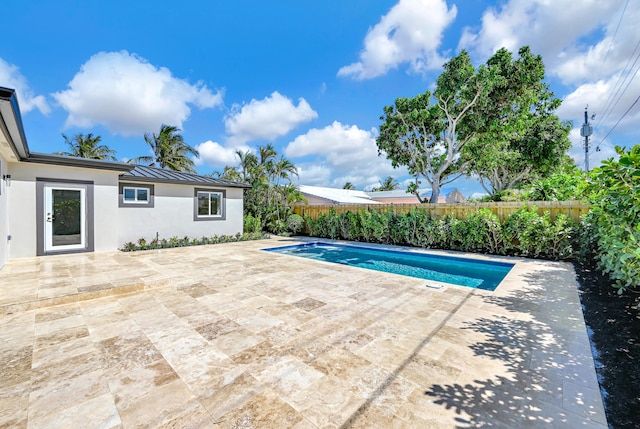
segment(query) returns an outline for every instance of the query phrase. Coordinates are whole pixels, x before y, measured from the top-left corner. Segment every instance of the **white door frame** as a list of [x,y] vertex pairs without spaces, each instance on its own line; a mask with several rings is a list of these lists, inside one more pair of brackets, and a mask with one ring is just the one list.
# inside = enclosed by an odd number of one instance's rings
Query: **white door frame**
[[[87,186],[82,184],[60,183],[61,184],[51,183],[47,183],[44,187],[44,213],[43,220],[44,224],[43,228],[44,232],[44,250],[46,253],[60,251],[71,251],[87,248]],[[70,244],[54,243],[53,234],[53,222],[54,218],[53,201],[53,190],[63,190],[80,191],[80,205],[79,209],[80,213],[80,238],[79,242]]]

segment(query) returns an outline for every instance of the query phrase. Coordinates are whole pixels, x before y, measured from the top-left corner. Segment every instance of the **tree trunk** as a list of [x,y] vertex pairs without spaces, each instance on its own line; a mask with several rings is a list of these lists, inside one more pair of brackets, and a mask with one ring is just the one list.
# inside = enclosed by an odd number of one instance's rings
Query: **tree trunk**
[[440,180],[438,180],[434,179],[433,181],[432,179],[432,191],[431,196],[428,202],[434,204],[438,202],[439,197],[440,193]]

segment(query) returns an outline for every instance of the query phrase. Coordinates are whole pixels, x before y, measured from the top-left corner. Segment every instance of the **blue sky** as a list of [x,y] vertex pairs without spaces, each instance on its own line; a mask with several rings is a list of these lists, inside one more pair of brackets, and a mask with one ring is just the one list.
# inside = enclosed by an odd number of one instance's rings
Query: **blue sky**
[[[61,134],[95,133],[124,160],[149,153],[142,135],[157,131],[163,123],[179,126],[187,143],[200,150],[197,170],[204,175],[236,163],[233,152],[271,143],[299,168],[299,184],[340,187],[349,180],[359,189],[369,189],[389,174],[405,185],[405,170],[392,168],[384,156],[378,157],[375,141],[383,107],[401,96],[414,96],[432,87],[445,60],[467,48],[477,66],[503,46],[515,52],[523,44],[542,56],[547,67],[547,80],[555,94],[565,101],[557,114],[573,123],[571,154],[581,166],[585,160],[579,133],[586,104],[595,116],[593,142],[601,147],[589,157],[592,166],[613,155],[614,145],[630,146],[639,143],[640,102],[610,131],[640,95],[640,34],[635,27],[640,18],[640,2],[623,0],[595,1],[554,0],[453,1],[435,0],[368,0],[191,2],[78,0],[72,1],[30,0],[3,4],[3,42],[0,46],[0,86],[16,88],[31,151],[47,153],[67,150]],[[473,179],[453,182],[466,196],[482,189]]]

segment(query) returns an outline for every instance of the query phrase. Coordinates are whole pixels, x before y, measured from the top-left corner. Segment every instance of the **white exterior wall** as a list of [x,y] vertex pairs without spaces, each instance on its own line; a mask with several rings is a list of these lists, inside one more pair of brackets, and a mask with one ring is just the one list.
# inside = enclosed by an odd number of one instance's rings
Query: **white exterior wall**
[[[238,188],[222,188],[212,185],[181,185],[154,183],[154,207],[120,207],[118,215],[119,226],[118,247],[128,242],[136,242],[141,238],[150,241],[156,237],[168,239],[174,236],[196,238],[215,235],[233,235],[243,232],[243,190]],[[226,189],[226,220],[194,221],[194,188],[211,189]],[[145,186],[141,183],[135,182],[135,186]],[[123,179],[122,183],[133,183]]]
[[36,205],[36,178],[71,180],[93,181],[94,197],[94,251],[113,250],[118,248],[118,221],[118,178],[119,172],[86,168],[68,167],[31,163],[12,163],[11,168],[12,181],[9,190],[9,233],[12,237],[10,251],[10,258],[35,256],[37,244],[36,224],[37,220]]
[[10,174],[9,165],[2,155],[0,155],[0,269],[9,258],[10,241],[8,240],[9,230],[9,219],[8,196],[8,190],[6,186],[6,182],[1,177],[7,174]]

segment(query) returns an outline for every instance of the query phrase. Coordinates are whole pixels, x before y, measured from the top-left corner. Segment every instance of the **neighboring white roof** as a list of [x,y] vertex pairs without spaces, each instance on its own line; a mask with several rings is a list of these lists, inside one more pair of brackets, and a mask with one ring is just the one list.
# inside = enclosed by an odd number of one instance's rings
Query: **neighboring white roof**
[[[378,198],[382,199],[387,198],[397,198],[410,197],[416,195],[407,193],[406,190],[395,190],[393,191],[376,191],[378,192],[368,191],[366,192],[369,197],[374,198]],[[431,196],[432,188],[424,188],[419,190],[420,198],[427,198]],[[445,187],[440,189],[440,196],[446,196],[453,192],[457,190],[457,188]]]
[[[415,194],[407,193],[407,190],[394,190],[392,191],[366,191],[367,195],[371,198],[406,198],[415,197]],[[429,196],[431,193],[431,188],[421,189],[419,191],[421,197]]]
[[311,186],[305,185],[299,185],[298,188],[301,193],[310,195],[330,200],[338,204],[382,204],[372,200],[370,196],[364,191],[342,189]]

